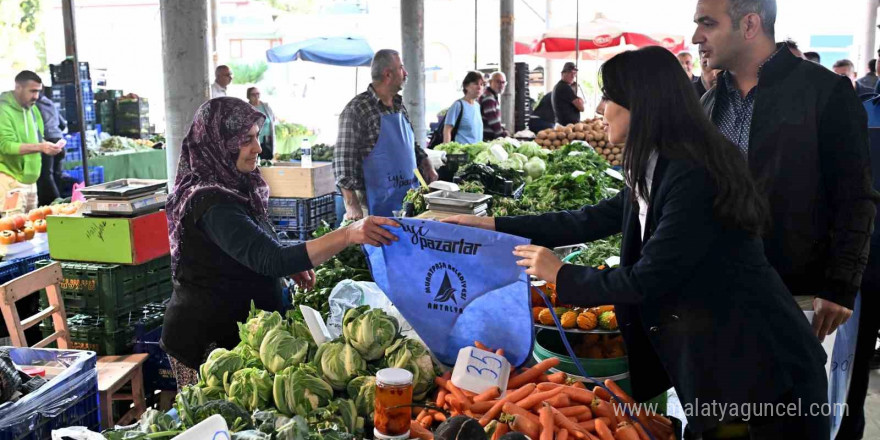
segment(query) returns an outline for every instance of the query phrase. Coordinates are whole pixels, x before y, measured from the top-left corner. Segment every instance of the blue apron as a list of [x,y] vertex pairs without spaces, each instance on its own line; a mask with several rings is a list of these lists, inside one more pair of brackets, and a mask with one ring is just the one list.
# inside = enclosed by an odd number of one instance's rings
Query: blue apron
[[408,190],[418,185],[413,170],[417,168],[414,149],[414,135],[410,124],[401,112],[382,116],[380,124],[380,133],[372,152],[364,159],[363,170],[366,189],[366,199],[369,215],[391,217],[394,210],[401,210],[404,198]]
[[443,364],[454,365],[460,348],[471,346],[477,340],[493,348],[504,348],[506,359],[516,367],[530,359],[534,340],[528,276],[515,262],[520,259],[511,254],[515,246],[529,244],[527,239],[497,232],[431,221],[403,218],[397,220],[402,228],[388,228],[400,238],[387,247],[364,246],[372,274],[375,281],[437,358]]

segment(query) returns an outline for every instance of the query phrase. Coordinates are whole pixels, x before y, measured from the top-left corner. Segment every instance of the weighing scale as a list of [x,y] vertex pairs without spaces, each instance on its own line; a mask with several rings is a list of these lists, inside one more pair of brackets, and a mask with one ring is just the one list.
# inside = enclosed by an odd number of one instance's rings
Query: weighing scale
[[132,217],[147,213],[154,212],[164,208],[167,197],[167,181],[155,179],[122,179],[88,187],[81,190],[82,195],[87,199],[83,206],[83,214],[87,216],[99,216]]

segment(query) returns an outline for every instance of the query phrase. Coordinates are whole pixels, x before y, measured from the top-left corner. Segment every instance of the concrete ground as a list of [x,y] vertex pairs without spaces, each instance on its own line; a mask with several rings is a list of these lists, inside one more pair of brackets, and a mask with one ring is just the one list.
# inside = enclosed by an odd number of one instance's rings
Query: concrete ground
[[880,370],[872,370],[868,394],[866,400],[865,409],[866,427],[863,439],[880,439]]

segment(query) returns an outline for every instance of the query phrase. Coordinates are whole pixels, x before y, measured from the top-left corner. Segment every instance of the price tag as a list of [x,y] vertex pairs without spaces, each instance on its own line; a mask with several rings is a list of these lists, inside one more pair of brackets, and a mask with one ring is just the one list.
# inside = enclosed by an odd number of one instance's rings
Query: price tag
[[620,257],[618,256],[612,256],[605,260],[605,264],[609,267],[613,268],[619,266],[620,262]]
[[300,309],[303,315],[306,324],[316,345],[320,346],[324,343],[333,339],[322,318],[319,312],[310,307],[304,305],[300,305]]
[[604,172],[611,177],[616,179],[620,181],[624,181],[624,176],[619,172],[611,168],[607,168]]
[[504,357],[491,352],[471,347],[465,347],[460,350],[451,379],[453,384],[460,388],[476,393],[481,393],[492,387],[497,387],[502,391],[506,389],[510,371],[510,364]]

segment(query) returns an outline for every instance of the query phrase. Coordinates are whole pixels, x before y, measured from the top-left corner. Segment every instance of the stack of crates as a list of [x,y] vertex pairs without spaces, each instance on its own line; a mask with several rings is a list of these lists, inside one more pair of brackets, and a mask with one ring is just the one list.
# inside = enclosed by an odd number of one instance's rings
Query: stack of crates
[[95,92],[97,120],[97,123],[101,125],[103,131],[111,135],[115,135],[116,100],[124,95],[122,90],[103,89]]
[[269,198],[269,218],[277,232],[285,232],[290,240],[306,241],[310,239],[313,232],[325,222],[332,226],[336,224],[336,217],[335,194],[329,194],[312,198]]
[[68,59],[58,65],[50,65],[50,69],[52,78],[51,97],[59,111],[59,114],[68,121],[68,132],[80,131],[85,123],[85,129],[93,129],[96,122],[96,116],[93,91],[89,71],[88,63],[80,63],[80,83],[83,106],[82,111],[83,121],[80,121],[76,97],[72,62]]
[[149,106],[147,98],[121,98],[116,100],[115,119],[115,134],[137,139],[145,139],[150,137],[149,110]]
[[[138,265],[128,265],[70,262],[61,262],[63,279],[60,287],[67,314],[73,348],[97,351],[99,355],[115,355],[131,353],[136,335],[160,327],[164,316],[164,302],[171,297],[172,291],[170,255]],[[52,334],[52,329],[48,325],[42,328],[45,335]],[[40,261],[39,266],[48,265],[50,261]],[[47,303],[44,295],[40,300],[45,307]]]
[[64,135],[66,143],[64,148],[65,154],[62,162],[82,162],[82,152],[81,148],[82,144],[80,131]]
[[[104,183],[104,166],[89,166],[89,184],[92,185]],[[64,171],[66,175],[80,183],[84,182],[83,168],[81,165]]]

